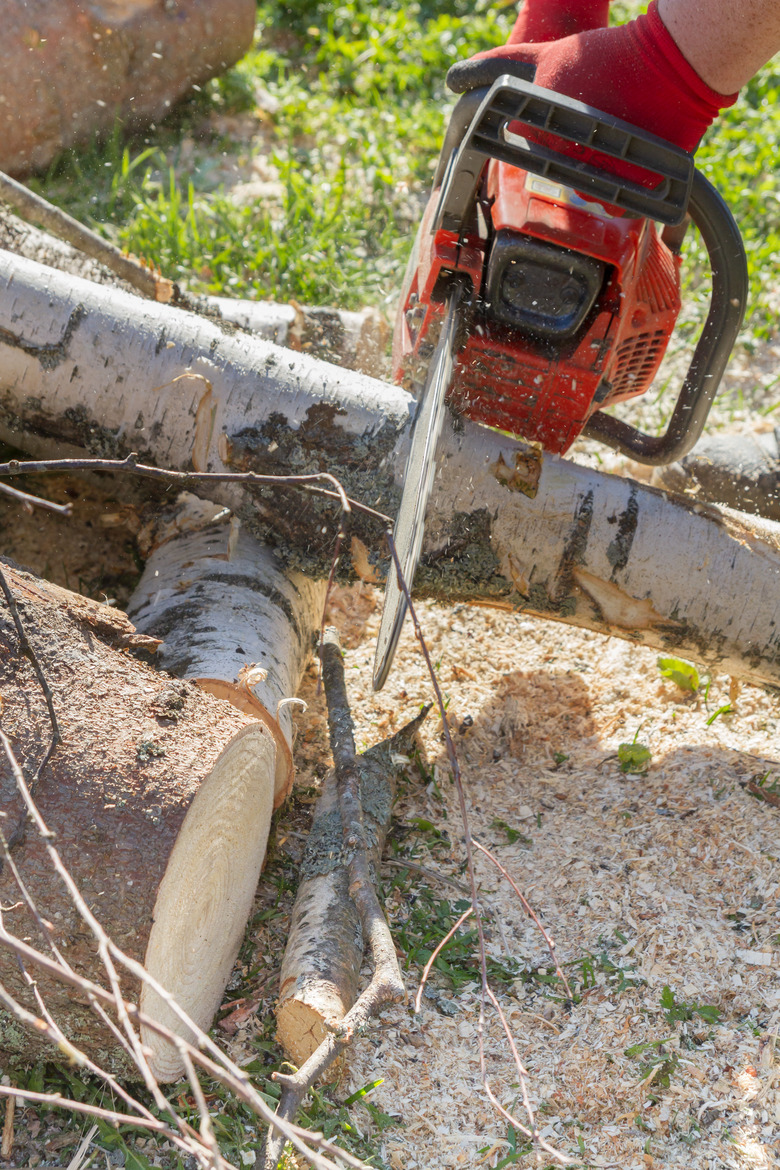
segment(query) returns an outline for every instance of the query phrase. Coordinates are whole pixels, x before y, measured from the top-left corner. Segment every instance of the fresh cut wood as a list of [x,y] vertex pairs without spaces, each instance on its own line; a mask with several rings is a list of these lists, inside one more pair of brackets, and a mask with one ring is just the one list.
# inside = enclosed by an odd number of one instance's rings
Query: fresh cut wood
[[[406,391],[246,336],[229,336],[216,325],[185,312],[77,281],[8,254],[0,254],[0,437],[41,455],[73,452],[120,456],[132,451],[161,466],[217,472],[250,470],[270,474],[333,472],[353,497],[392,516],[397,506],[414,405]],[[452,417],[446,422],[416,590],[420,596],[493,605],[567,622],[675,653],[756,683],[780,683],[780,527],[707,506],[555,457],[540,457],[535,448]],[[330,569],[339,512],[332,503],[291,490],[210,484],[207,494],[231,507],[254,536],[274,547],[284,567],[323,577]],[[384,568],[382,525],[356,512],[349,528],[364,571]]]
[[[168,989],[199,1026],[209,1028],[241,944],[264,857],[275,795],[278,743],[263,722],[189,682],[171,677],[134,658],[132,651],[152,647],[154,640],[138,634],[125,614],[39,580],[5,562],[2,567],[27,634],[51,690],[62,739],[37,783],[33,796],[64,860],[87,903],[114,941]],[[52,737],[41,686],[21,648],[7,605],[0,599],[0,723],[30,782]],[[31,823],[11,854],[35,903],[67,961],[78,971],[107,985],[94,940],[55,874],[40,835]],[[85,1003],[66,986],[32,971],[49,1009],[71,1041],[116,1073],[133,1074],[124,1052]],[[53,1056],[52,1049],[0,1011],[0,1065],[6,1068]],[[37,927],[6,863],[0,874],[0,896],[6,930],[41,945]],[[23,822],[23,808],[8,761],[0,755],[0,829],[8,841]],[[174,1047],[150,1032],[141,1035],[159,1080],[174,1080],[184,1071]],[[32,1011],[38,1011],[13,953],[0,948],[0,982]],[[140,988],[128,977],[124,993],[155,1018],[180,1030],[170,1011],[148,987]]]

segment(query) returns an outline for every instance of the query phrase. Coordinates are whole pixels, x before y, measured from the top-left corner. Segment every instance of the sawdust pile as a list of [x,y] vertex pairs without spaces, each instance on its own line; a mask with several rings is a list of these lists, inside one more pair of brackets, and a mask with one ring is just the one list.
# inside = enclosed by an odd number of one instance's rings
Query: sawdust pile
[[[447,610],[423,604],[420,616],[443,689],[465,779],[473,831],[513,874],[550,931],[579,1001],[567,1007],[559,986],[542,979],[550,961],[543,941],[487,860],[477,862],[480,886],[495,914],[488,926],[490,956],[514,974],[496,987],[529,1075],[529,1092],[545,1139],[584,1166],[650,1170],[655,1166],[748,1170],[780,1165],[780,806],[756,798],[756,784],[780,782],[779,699],[718,676],[693,696],[661,678],[653,652],[587,632],[504,613],[462,606]],[[487,1101],[481,1086],[478,1049],[479,988],[433,976],[419,1017],[403,1005],[386,1012],[374,1031],[359,1039],[333,1096],[340,1102],[362,1086],[382,1080],[366,1099],[396,1122],[380,1132],[362,1104],[353,1106],[351,1122],[375,1137],[384,1165],[400,1170],[536,1164],[532,1153],[512,1157],[514,1136]],[[88,486],[47,481],[45,493],[74,502],[74,518],[27,517],[5,503],[0,514],[5,550],[57,582],[124,601],[135,575],[133,541],[143,517]],[[397,811],[397,855],[425,868],[387,896],[387,914],[399,935],[424,887],[453,902],[461,896],[444,879],[465,885],[458,810],[437,719],[431,714],[424,730],[425,780],[413,765]],[[362,586],[336,591],[330,615],[345,635],[347,676],[359,747],[371,746],[412,717],[433,696],[421,654],[407,628],[388,685],[376,696],[369,683],[380,594]],[[299,718],[298,792],[292,832],[280,825],[275,850],[298,856],[305,840],[306,813],[329,760],[322,705],[311,677],[304,691],[311,709]],[[263,956],[257,1016],[249,1012],[231,1044],[235,1056],[256,1057],[258,1036],[268,1034],[286,920],[283,915],[254,930],[256,953]],[[506,1043],[491,1018],[486,1037],[487,1067],[495,1093],[506,1108],[517,1108],[519,1090]],[[634,740],[648,746],[653,757],[646,775],[620,772],[617,747]],[[419,969],[413,965],[406,978],[413,999]],[[426,822],[436,833],[408,829]],[[385,869],[387,888],[399,869]]]
[[[778,700],[748,686],[737,695],[728,678],[713,678],[705,701],[662,679],[653,652],[564,626],[463,606],[448,611],[424,604],[420,615],[443,688],[465,778],[474,835],[496,852],[543,918],[581,1002],[567,1007],[558,988],[533,977],[551,962],[542,939],[487,860],[477,862],[480,885],[500,914],[489,930],[491,956],[517,962],[517,979],[497,990],[530,1077],[530,1095],[546,1139],[581,1165],[639,1170],[660,1166],[759,1168],[780,1165],[780,807],[757,799],[746,785],[780,775],[777,744]],[[394,1170],[502,1165],[512,1148],[507,1124],[492,1110],[481,1087],[477,1035],[479,996],[477,983],[454,992],[436,975],[418,1017],[402,1005],[387,1012],[373,1034],[357,1043],[338,1097],[384,1078],[368,1099],[399,1122],[382,1134],[382,1155]],[[339,593],[331,615],[352,637],[345,661],[359,740],[369,745],[404,723],[431,694],[421,655],[407,628],[391,679],[379,696],[371,691],[370,670],[378,618],[373,592],[364,587]],[[430,716],[424,736],[430,780],[425,784],[415,771],[396,812],[400,822],[427,821],[449,834],[451,849],[431,848],[424,833],[405,839],[400,854],[463,884],[458,808],[437,720]],[[494,1018],[486,1036],[488,1074],[500,1102],[520,1115],[516,1072]],[[635,740],[649,747],[653,759],[646,774],[621,773],[617,746]],[[387,901],[391,922],[402,922],[426,877],[414,875],[410,894]],[[410,998],[416,990],[416,972],[407,975]],[[436,897],[459,897],[442,884]],[[511,1164],[535,1165],[530,1153]],[[708,719],[731,702],[732,712]]]

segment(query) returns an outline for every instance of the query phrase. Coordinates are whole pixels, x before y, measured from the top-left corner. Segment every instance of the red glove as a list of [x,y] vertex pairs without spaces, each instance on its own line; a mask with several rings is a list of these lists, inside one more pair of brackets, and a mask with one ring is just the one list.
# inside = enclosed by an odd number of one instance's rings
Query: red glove
[[[448,86],[457,93],[491,83],[497,77],[497,62],[508,60],[530,63],[536,66],[535,84],[578,100],[627,121],[689,151],[694,151],[719,111],[734,104],[738,94],[720,95],[705,84],[677,47],[657,12],[657,0],[653,0],[647,14],[619,27],[593,29],[547,43],[515,45],[490,50],[451,67],[447,77]],[[614,173],[623,173],[620,164],[610,165]],[[569,144],[565,149],[570,154],[580,153]]]
[[524,0],[520,13],[508,41],[510,45],[553,41],[573,34],[608,26],[609,0]]

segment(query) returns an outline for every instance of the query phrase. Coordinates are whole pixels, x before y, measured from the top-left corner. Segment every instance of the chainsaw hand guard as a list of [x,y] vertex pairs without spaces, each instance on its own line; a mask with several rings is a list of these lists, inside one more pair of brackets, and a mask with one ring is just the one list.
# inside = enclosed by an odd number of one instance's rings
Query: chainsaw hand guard
[[[633,216],[642,216],[670,226],[679,225],[685,217],[693,179],[693,156],[659,138],[575,100],[540,88],[528,81],[502,73],[484,96],[446,170],[435,227],[459,232],[472,207],[486,158],[493,158],[586,194],[590,198],[617,207]],[[614,175],[591,159],[591,151],[648,173],[648,181],[655,180],[653,187]],[[587,152],[588,158],[572,157],[548,141],[550,136],[573,145],[573,154]],[[534,134],[543,136],[544,142],[527,139],[516,132],[516,123],[526,127]],[[473,95],[469,95],[468,108],[473,108]]]

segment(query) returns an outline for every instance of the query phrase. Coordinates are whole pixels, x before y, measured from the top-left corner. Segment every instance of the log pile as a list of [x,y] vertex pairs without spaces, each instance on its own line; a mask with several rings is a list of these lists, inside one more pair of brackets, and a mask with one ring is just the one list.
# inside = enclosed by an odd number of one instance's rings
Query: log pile
[[[221,474],[252,472],[270,475],[332,472],[355,499],[392,516],[396,509],[415,403],[403,390],[220,327],[188,313],[66,277],[0,252],[0,437],[42,457],[66,453],[123,456],[134,451],[156,465]],[[709,667],[758,683],[780,684],[780,526],[706,505],[539,453],[521,442],[459,420],[446,421],[416,588],[417,595],[500,606],[566,622],[693,658]],[[280,487],[212,482],[207,494],[232,509],[253,535],[274,548],[285,565],[319,577],[329,573],[340,510],[333,502]],[[370,516],[353,513],[350,529],[356,560],[382,578],[383,524]]]

